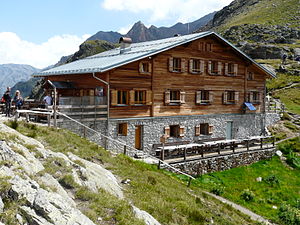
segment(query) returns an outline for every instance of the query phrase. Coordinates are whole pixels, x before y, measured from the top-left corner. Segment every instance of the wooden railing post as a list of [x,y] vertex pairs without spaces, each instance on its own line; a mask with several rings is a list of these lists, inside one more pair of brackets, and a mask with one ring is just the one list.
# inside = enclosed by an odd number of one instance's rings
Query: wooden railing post
[[193,178],[189,177],[188,185],[186,186],[190,187],[192,179]]
[[162,168],[161,167],[161,162],[162,161],[158,160],[158,169]]
[[272,142],[273,148],[275,145],[275,136],[273,136]]
[[220,142],[218,145],[218,154],[220,154],[221,146]]
[[161,156],[161,160],[164,161],[165,155],[164,142],[162,145]]
[[232,142],[232,148],[234,154],[235,151],[235,142]]
[[188,149],[184,148],[184,161],[186,161],[187,150]]
[[262,150],[263,146],[263,138],[261,138],[260,141],[260,147]]
[[86,137],[86,127],[83,127],[83,135],[85,139]]
[[247,151],[249,151],[249,140],[246,140],[246,143]]
[[204,157],[204,146],[202,146],[200,147],[201,151],[201,157]]
[[126,155],[127,151],[127,147],[128,146],[124,145],[124,153],[123,151],[124,155]]

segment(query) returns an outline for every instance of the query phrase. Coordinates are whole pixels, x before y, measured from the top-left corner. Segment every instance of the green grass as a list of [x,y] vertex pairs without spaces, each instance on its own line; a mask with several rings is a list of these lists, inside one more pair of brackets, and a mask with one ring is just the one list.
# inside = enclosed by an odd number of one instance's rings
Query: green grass
[[[271,159],[258,162],[251,165],[232,169],[226,171],[207,174],[200,177],[194,182],[195,185],[210,191],[217,186],[222,187],[223,191],[222,196],[244,206],[257,213],[277,223],[282,224],[282,222],[279,217],[279,208],[284,204],[295,208],[299,207],[300,195],[300,169],[292,169],[281,162],[279,157],[275,156]],[[281,144],[282,148],[289,143],[290,148],[294,151],[300,151],[299,139],[295,139]],[[256,179],[258,176],[263,178],[262,182],[257,182]],[[279,207],[273,210],[273,206]]]
[[254,24],[275,25],[284,25],[289,24],[289,26],[294,27],[299,26],[299,16],[297,20],[296,16],[300,13],[298,13],[299,9],[299,0],[262,0],[256,4],[252,7],[237,15],[232,18],[229,18],[224,25],[223,25],[218,29],[223,30],[232,26],[246,24]]
[[275,98],[279,98],[285,105],[288,111],[295,113],[299,115],[300,115],[300,84],[299,87],[292,88],[283,90],[277,91],[274,95]]
[[267,86],[268,91],[271,91],[277,89],[282,88],[297,82],[300,82],[300,76],[296,76],[284,74],[282,73],[278,73],[276,78],[271,79],[267,80],[266,86]]
[[[18,123],[17,130],[26,135],[30,134],[33,129],[36,133],[36,139],[40,141],[49,149],[65,153],[71,152],[81,157],[98,163],[101,162],[121,179],[131,179],[130,184],[124,185],[124,190],[126,198],[136,206],[141,209],[146,211],[163,224],[168,225],[178,224],[182,225],[207,224],[213,218],[215,224],[253,224],[253,222],[246,216],[226,205],[204,194],[198,187],[188,188],[187,183],[180,180],[174,175],[163,170],[158,170],[156,166],[143,163],[132,159],[123,155],[112,157],[109,152],[98,146],[66,130],[43,127],[33,127],[25,123]],[[85,209],[85,213],[94,220],[98,216],[104,216],[103,219],[114,224],[137,224],[141,223],[134,218],[127,202],[114,199],[107,193],[102,191],[94,195],[75,186],[74,190],[77,198],[81,201]],[[55,163],[48,162],[46,169],[55,174],[63,174]],[[50,171],[51,167],[54,170]]]

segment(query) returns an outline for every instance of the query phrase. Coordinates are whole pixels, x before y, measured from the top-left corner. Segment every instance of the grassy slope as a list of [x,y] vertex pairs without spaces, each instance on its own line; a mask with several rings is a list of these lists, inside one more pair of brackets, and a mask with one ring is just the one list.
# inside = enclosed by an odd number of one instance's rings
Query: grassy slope
[[[266,160],[255,163],[249,166],[242,167],[220,172],[204,175],[198,178],[196,184],[197,185],[210,191],[214,188],[218,188],[224,191],[223,196],[254,211],[255,212],[278,223],[280,223],[278,216],[278,209],[274,209],[273,206],[277,206],[278,208],[284,203],[296,207],[300,199],[300,182],[299,169],[293,169],[282,163],[278,157],[274,157],[270,160]],[[248,188],[254,195],[254,200],[247,202],[241,198],[241,193]],[[267,182],[265,179],[274,175],[279,180],[279,184]],[[257,177],[262,177],[264,181],[260,182],[255,181]],[[300,148],[299,144],[296,148]]]
[[[109,153],[96,145],[65,130],[56,130],[52,128],[42,127],[23,124],[18,125],[17,130],[26,135],[35,138],[43,143],[51,150],[65,153],[71,152],[85,159],[97,162],[102,162],[106,167],[111,170],[122,179],[131,179],[130,185],[124,185],[126,197],[138,207],[150,213],[159,221],[163,224],[178,224],[182,225],[203,224],[207,224],[212,218],[216,224],[253,224],[248,217],[237,212],[230,207],[219,202],[202,193],[198,187],[193,189],[189,188],[181,181],[177,178],[162,170],[157,170],[156,166],[152,166],[129,158],[121,155],[113,158]],[[140,224],[140,222],[132,219],[133,216],[129,209],[128,203],[115,199],[101,193],[96,195],[80,188],[74,190],[79,200],[86,200],[82,202],[83,208],[88,208],[84,211],[94,222],[99,214],[106,220],[116,222],[113,224]],[[0,138],[8,138],[3,133]],[[110,215],[106,219],[105,215],[108,211]]]
[[298,26],[299,28],[299,17],[298,20],[295,16],[299,14],[299,0],[262,0],[256,4],[248,10],[227,20],[225,24],[218,28],[220,30],[224,30],[232,26],[246,24],[254,24],[275,25],[285,25],[288,23],[291,27]]

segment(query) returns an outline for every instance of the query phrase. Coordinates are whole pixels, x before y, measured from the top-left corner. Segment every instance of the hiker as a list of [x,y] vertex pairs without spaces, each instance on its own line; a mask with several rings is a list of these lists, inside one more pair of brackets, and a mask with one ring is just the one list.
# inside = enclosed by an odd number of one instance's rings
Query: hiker
[[11,105],[11,99],[12,101],[10,94],[11,88],[9,87],[7,87],[7,89],[3,96],[3,100],[5,101],[5,115],[8,117],[10,117]]
[[23,104],[23,99],[21,95],[19,90],[18,89],[15,93],[15,95],[13,99],[13,103],[15,104],[17,110],[20,110]]
[[282,56],[282,65],[285,65],[286,63],[287,57],[288,57],[286,53],[285,52]]
[[52,105],[52,98],[48,92],[47,94],[43,99],[43,100],[47,107],[48,106]]

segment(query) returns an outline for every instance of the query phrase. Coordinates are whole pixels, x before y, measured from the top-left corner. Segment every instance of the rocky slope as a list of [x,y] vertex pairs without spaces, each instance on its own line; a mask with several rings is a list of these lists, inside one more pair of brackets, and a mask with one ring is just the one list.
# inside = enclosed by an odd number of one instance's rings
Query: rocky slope
[[29,65],[15,64],[3,64],[1,65],[0,66],[0,95],[2,96],[8,86],[12,87],[14,85],[18,82],[21,81],[27,81],[33,73],[38,71],[40,70]]
[[294,49],[300,47],[299,1],[295,0],[236,0],[216,13],[211,21],[206,26],[198,31],[209,30],[214,30],[222,34],[227,39],[236,45],[253,58],[258,59],[280,59],[283,54],[287,54],[292,59],[296,54]]
[[[102,189],[111,195],[122,201],[124,197],[123,191],[116,177],[109,171],[105,169],[100,165],[80,158],[72,153],[66,154],[51,151],[38,141],[24,136],[0,122],[0,136],[6,141],[0,141],[0,220],[6,224],[32,224],[37,225],[64,224],[93,225],[95,223],[82,213],[79,202],[75,200],[74,194],[67,185],[74,185],[87,188],[91,192],[98,192],[98,189]],[[148,213],[132,205],[132,209],[138,221],[143,221],[147,224],[159,225],[159,223]],[[101,224],[102,219],[98,216],[97,221]],[[56,168],[55,172],[52,168]]]

